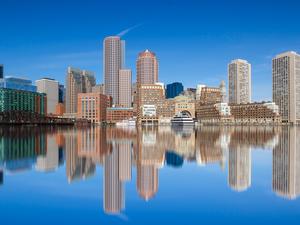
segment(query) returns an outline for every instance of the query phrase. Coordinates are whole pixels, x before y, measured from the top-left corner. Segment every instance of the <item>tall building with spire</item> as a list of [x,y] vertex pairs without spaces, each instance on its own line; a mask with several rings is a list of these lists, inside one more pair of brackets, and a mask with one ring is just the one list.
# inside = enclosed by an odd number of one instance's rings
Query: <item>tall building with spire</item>
[[279,111],[282,117],[283,122],[287,122],[297,124],[300,120],[300,55],[295,52],[287,52],[277,55],[272,61],[272,79],[273,83],[272,88],[273,96],[273,100],[279,107]]
[[154,84],[158,82],[158,61],[156,57],[155,53],[148,51],[150,50],[146,50],[143,52],[139,53],[139,55],[137,61],[137,83],[138,85],[147,84]]
[[105,94],[111,96],[113,101],[113,105],[118,105],[119,101],[119,72],[125,65],[124,66],[125,50],[125,42],[121,40],[119,36],[111,36],[105,38],[103,44],[103,50],[104,48],[103,55],[103,66],[104,70],[103,72],[104,76]]
[[249,63],[245,60],[239,59],[238,59],[231,61],[231,62],[228,66],[228,83],[229,87],[228,90],[229,103],[235,104],[250,103],[251,101],[251,64]]

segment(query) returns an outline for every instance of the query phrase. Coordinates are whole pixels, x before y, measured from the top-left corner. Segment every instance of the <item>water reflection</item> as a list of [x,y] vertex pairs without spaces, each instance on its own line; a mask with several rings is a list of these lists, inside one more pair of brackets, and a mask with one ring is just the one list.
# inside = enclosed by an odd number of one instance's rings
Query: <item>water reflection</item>
[[32,169],[42,172],[53,172],[65,163],[67,181],[72,185],[75,180],[80,181],[95,175],[97,165],[103,167],[103,204],[104,212],[111,214],[119,214],[125,207],[125,183],[133,181],[132,168],[136,168],[136,186],[138,195],[146,201],[150,201],[159,192],[159,172],[165,165],[177,169],[190,162],[194,162],[203,167],[210,164],[218,164],[221,170],[227,173],[228,184],[231,189],[239,192],[248,190],[251,186],[252,151],[258,148],[268,151],[273,150],[273,157],[272,188],[277,195],[288,199],[294,199],[300,194],[300,168],[299,139],[297,135],[300,128],[289,127],[203,127],[197,130],[190,128],[173,128],[167,127],[150,127],[134,129],[108,128],[93,127],[89,128],[63,128],[0,127],[0,185],[5,184],[4,173],[15,173]]

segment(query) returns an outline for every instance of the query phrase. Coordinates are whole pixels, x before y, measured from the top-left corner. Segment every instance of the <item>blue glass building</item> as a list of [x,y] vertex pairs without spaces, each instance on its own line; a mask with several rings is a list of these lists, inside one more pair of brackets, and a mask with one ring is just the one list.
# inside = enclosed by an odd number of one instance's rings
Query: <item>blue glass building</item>
[[184,88],[182,83],[178,82],[173,82],[175,83],[168,84],[166,88],[166,98],[173,98],[179,95],[180,95],[181,92],[183,92]]
[[0,65],[0,78],[1,80],[4,76],[4,67],[1,63]]
[[32,84],[32,81],[27,79],[14,77],[6,77],[2,79],[0,79],[0,88],[4,88],[16,90],[20,90],[34,92],[38,91],[36,86]]
[[59,87],[59,91],[58,89],[59,93],[58,92],[59,99],[59,103],[64,103],[65,101],[65,94],[66,90],[64,86],[65,85],[60,84]]

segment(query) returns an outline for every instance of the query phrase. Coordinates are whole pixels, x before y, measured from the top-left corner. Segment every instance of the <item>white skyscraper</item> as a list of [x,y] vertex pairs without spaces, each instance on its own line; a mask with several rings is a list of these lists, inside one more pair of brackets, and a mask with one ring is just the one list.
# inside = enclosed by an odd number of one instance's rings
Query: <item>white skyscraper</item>
[[251,101],[251,64],[249,63],[245,60],[239,59],[238,59],[231,61],[231,62],[228,66],[228,82],[229,87],[228,89],[229,93],[228,95],[229,99],[229,103],[237,104],[246,103],[250,103]]
[[59,96],[58,97],[59,90],[58,92],[59,86],[59,82],[53,79],[47,78],[43,78],[41,79],[36,81],[37,91],[41,93],[45,93],[47,96],[47,114],[55,114],[56,112],[56,105],[58,104],[58,100]]
[[276,56],[272,62],[273,94],[273,100],[279,107],[279,111],[281,115],[284,122],[299,123],[300,117],[300,55],[295,52],[286,52]]
[[119,99],[119,70],[124,66],[125,50],[122,51],[122,49],[125,49],[125,42],[121,41],[120,37],[116,36],[111,36],[104,39],[103,46],[104,51],[103,52],[104,83],[105,87],[105,94],[111,96],[113,99],[113,103],[114,105],[118,105]]

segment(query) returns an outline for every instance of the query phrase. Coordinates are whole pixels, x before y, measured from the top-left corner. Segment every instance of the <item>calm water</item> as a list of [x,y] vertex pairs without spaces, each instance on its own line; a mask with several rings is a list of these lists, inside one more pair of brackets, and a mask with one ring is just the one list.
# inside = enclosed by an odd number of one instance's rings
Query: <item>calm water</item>
[[0,212],[1,224],[141,224],[159,224],[163,223],[178,224],[218,224],[222,223],[241,224],[271,224],[299,224],[300,218],[300,177],[300,128],[276,127],[230,127],[226,128],[212,127],[203,127],[197,130],[189,129],[174,129],[167,127],[136,129],[91,127],[93,128],[43,128],[21,127],[0,127]]

